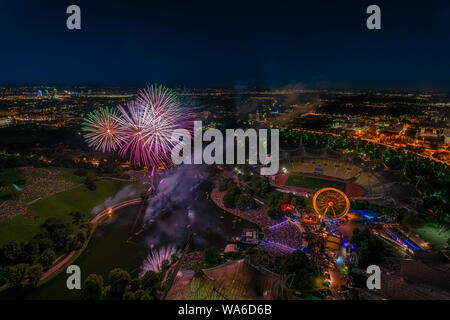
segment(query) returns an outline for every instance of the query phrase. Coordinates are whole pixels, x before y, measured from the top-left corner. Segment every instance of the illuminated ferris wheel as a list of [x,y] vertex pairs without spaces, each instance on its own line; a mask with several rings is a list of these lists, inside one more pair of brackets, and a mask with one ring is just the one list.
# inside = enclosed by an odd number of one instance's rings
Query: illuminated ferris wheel
[[337,219],[345,216],[350,208],[350,202],[347,196],[341,191],[337,189],[333,188],[323,188],[316,192],[313,198],[313,206],[321,221],[324,216],[330,219]]

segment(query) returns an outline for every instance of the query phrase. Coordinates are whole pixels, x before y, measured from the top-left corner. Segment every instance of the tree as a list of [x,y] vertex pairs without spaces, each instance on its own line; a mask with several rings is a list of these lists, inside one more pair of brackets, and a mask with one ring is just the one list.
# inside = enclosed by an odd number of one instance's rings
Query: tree
[[38,260],[41,265],[46,269],[50,267],[53,263],[53,262],[56,258],[56,256],[55,252],[51,249],[48,249],[42,253]]
[[370,231],[367,229],[363,229],[365,230],[361,231],[357,228],[356,227],[353,231],[351,242],[355,244],[358,247],[360,247],[362,242],[365,240],[369,239],[371,236]]
[[216,265],[220,263],[220,254],[218,250],[214,247],[210,247],[205,250],[205,262],[209,265],[215,266]]
[[43,252],[48,249],[52,249],[54,248],[54,244],[52,240],[48,238],[42,238],[38,239],[39,244],[39,248],[40,252]]
[[305,198],[297,196],[293,197],[291,204],[292,203],[296,208],[297,209],[305,209],[306,207],[306,203]]
[[9,267],[7,276],[8,282],[12,287],[22,287],[24,282],[27,278],[28,269],[28,265],[26,264],[17,264],[17,265]]
[[104,281],[102,276],[97,274],[90,274],[85,280],[83,286],[83,295],[84,299],[89,300],[98,300],[101,298],[102,294],[102,290]]
[[70,252],[77,249],[79,243],[76,237],[72,235],[68,235],[66,239],[66,245],[64,251],[66,252]]
[[219,184],[219,188],[218,188],[220,192],[222,192],[226,190],[227,190],[228,186],[228,179],[222,179]]
[[87,235],[85,231],[83,230],[79,230],[78,234],[77,232],[76,240],[82,244],[86,241],[87,237]]
[[281,219],[284,215],[284,214],[279,206],[271,206],[268,213],[271,218],[277,220],[277,219]]
[[29,286],[31,287],[35,287],[37,286],[39,282],[43,272],[43,268],[42,265],[38,264],[36,264],[28,268],[27,273],[27,277]]
[[271,191],[271,187],[268,179],[266,178],[260,178],[262,179],[261,184],[261,192],[263,195],[269,193]]
[[67,237],[73,233],[73,225],[67,222],[60,218],[51,217],[46,220],[44,224],[44,228],[48,231],[49,237],[54,243],[57,250],[64,248],[66,244]]
[[36,239],[32,239],[25,245],[25,249],[29,255],[35,255],[39,254],[39,241]]
[[351,300],[361,300],[360,298],[359,291],[357,289],[351,288],[350,289],[348,292],[348,299]]
[[74,212],[72,212],[68,215],[72,216],[73,222],[73,224],[78,225],[81,223],[83,216],[83,214],[78,211]]
[[291,286],[297,289],[312,289],[314,286],[313,282],[314,276],[317,272],[315,268],[311,263],[306,255],[302,251],[298,250],[284,258],[281,262],[281,269],[283,274],[287,275],[294,274],[292,281]]
[[130,285],[130,289],[131,291],[135,291],[139,289],[141,285],[141,282],[139,278],[133,278],[132,280],[131,278]]
[[87,188],[92,191],[96,190],[96,185],[93,178],[91,177],[93,176],[86,176],[85,182],[84,182]]
[[235,200],[236,194],[232,191],[226,191],[228,192],[224,195],[223,200],[224,205],[228,208],[233,208],[237,205],[235,205]]
[[280,207],[282,203],[282,195],[280,192],[276,191],[271,191],[266,197],[266,203],[271,206],[275,206]]
[[142,289],[147,291],[149,292],[151,296],[155,296],[160,288],[161,286],[161,275],[149,269],[141,279],[141,285]]
[[108,277],[108,283],[110,286],[110,295],[112,299],[120,299],[123,295],[127,286],[129,285],[131,278],[131,277],[128,272],[120,268],[116,268],[112,270],[111,270]]
[[237,197],[236,206],[241,210],[250,210],[255,208],[255,201],[250,196],[241,194]]
[[383,256],[382,254],[384,250],[383,243],[377,237],[371,236],[371,237],[362,241],[359,250],[358,255],[359,261],[359,265],[364,268],[372,264],[377,264],[381,262]]
[[86,235],[89,236],[91,231],[92,231],[92,227],[90,223],[88,222],[83,223],[80,227],[80,231],[81,230],[85,231]]
[[172,255],[171,258],[170,263],[172,264],[176,263],[179,259],[178,255],[176,253]]
[[122,300],[137,300],[135,296],[134,292],[128,291],[124,293],[122,297]]
[[170,266],[170,261],[166,259],[162,261],[161,266],[161,270],[165,272]]
[[149,292],[141,289],[140,289],[136,291],[134,295],[135,295],[135,300],[152,300],[152,297]]
[[9,242],[3,246],[1,254],[2,258],[6,265],[14,264],[20,261],[22,257],[23,253],[23,245],[22,243],[14,242]]
[[0,264],[0,286],[1,286],[7,282],[7,276],[8,272],[7,268],[3,267]]

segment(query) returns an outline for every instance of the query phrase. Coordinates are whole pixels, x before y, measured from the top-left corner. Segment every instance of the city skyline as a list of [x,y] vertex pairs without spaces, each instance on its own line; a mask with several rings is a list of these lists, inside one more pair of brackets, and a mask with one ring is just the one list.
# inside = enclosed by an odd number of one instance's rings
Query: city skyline
[[165,83],[170,86],[217,86],[238,87],[253,86],[280,87],[291,84],[311,89],[319,88],[441,90],[450,90],[450,82],[447,76],[450,67],[446,60],[450,53],[449,36],[447,25],[450,9],[445,1],[434,1],[424,6],[404,2],[393,5],[383,1],[376,3],[381,7],[382,30],[370,30],[366,29],[366,7],[372,3],[354,2],[343,5],[329,2],[319,5],[295,3],[268,4],[238,3],[211,6],[205,3],[168,5],[139,2],[131,4],[77,1],[77,5],[81,8],[81,30],[68,30],[65,25],[68,15],[65,8],[72,3],[45,1],[36,4],[19,1],[0,5],[0,34],[7,44],[0,54],[1,68],[0,85],[92,85],[141,86],[153,82]]

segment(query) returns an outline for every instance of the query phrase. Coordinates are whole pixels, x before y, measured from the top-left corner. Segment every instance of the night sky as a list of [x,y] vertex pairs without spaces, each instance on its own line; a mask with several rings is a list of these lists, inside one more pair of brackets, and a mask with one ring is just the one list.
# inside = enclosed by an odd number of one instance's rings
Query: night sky
[[[134,1],[72,0],[45,1],[0,0],[0,84],[91,85],[144,85],[155,81],[169,85],[204,86],[234,86],[257,85],[276,87],[299,84],[309,88],[377,88],[450,90],[450,1],[310,1],[274,2],[226,1]],[[371,31],[366,28],[366,7],[374,3],[381,7],[382,29]],[[66,9],[72,3],[81,7],[82,29],[74,31],[66,29]]]

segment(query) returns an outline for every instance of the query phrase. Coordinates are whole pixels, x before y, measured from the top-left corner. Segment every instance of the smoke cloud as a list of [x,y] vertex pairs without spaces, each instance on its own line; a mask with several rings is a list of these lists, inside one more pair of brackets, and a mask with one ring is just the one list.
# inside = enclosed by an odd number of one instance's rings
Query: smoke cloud
[[137,189],[137,188],[131,185],[128,185],[121,190],[115,195],[112,197],[107,198],[103,203],[97,206],[92,209],[91,214],[95,215],[102,211],[111,207],[121,202],[129,199],[136,198],[140,196],[140,193]]

